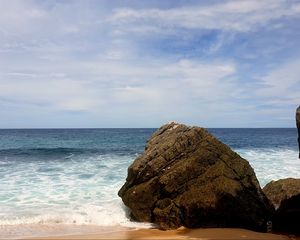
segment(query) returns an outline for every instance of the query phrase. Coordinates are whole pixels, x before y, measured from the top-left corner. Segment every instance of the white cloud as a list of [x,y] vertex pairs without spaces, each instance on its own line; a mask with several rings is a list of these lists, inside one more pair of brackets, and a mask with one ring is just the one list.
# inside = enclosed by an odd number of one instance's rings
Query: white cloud
[[62,30],[67,33],[76,33],[80,32],[80,30],[78,26],[70,25],[66,26],[64,26]]
[[32,74],[38,76],[30,79],[27,74],[25,79],[21,74],[17,77],[7,82],[7,79],[0,79],[0,90],[1,88],[0,98],[5,99],[9,99],[21,105],[25,103],[32,105],[48,106],[51,110],[83,111],[91,109],[96,106],[96,103],[100,103],[99,99],[95,99],[95,94],[92,88],[86,87],[86,82],[79,81],[75,81],[68,79],[53,79],[46,75]]
[[[160,71],[161,74],[165,74],[165,78],[169,80],[170,76],[172,80],[178,84],[176,86],[178,89],[185,90],[192,95],[191,96],[195,98],[199,97],[207,101],[218,100],[230,97],[230,89],[233,87],[230,79],[225,78],[231,76],[236,72],[235,65],[228,63],[216,63],[212,64],[202,63],[192,61],[183,59],[185,60],[181,60],[175,64],[164,66]],[[214,93],[213,95],[210,93]]]
[[[287,16],[299,17],[300,9],[300,4],[290,4],[286,1],[282,0],[263,0],[242,0],[238,1],[227,1],[223,3],[213,4],[206,6],[201,5],[197,6],[176,8],[163,10],[164,9],[138,9],[126,8],[115,10],[114,14],[107,20],[120,27],[119,31],[124,32],[130,31],[135,32],[141,32],[144,28],[145,32],[168,32],[171,28],[176,32],[176,28],[197,29],[210,29],[236,31],[242,32],[247,31],[251,31],[260,26],[266,25],[271,21]],[[127,28],[121,28],[126,24]],[[139,28],[135,27],[138,22]]]
[[[175,103],[184,104],[192,99],[200,99],[208,102],[217,101],[220,99],[226,100],[231,95],[225,93],[233,87],[234,83],[226,78],[235,73],[235,65],[226,63],[203,63],[184,59],[174,63],[168,62],[163,63],[152,62],[129,64],[120,61],[80,62],[70,62],[68,66],[64,67],[58,65],[45,69],[37,66],[27,69],[23,72],[8,72],[0,75],[0,98],[13,100],[21,103],[25,102],[38,105],[42,104],[47,105],[53,110],[65,110],[99,112],[108,107],[113,108],[117,108],[121,106],[135,107],[139,109],[152,106],[158,109],[164,109],[169,108]],[[39,68],[39,72],[35,70],[35,67]],[[210,94],[214,91],[214,95]]]
[[47,14],[45,11],[33,4],[30,0],[26,1],[22,0],[16,0],[12,1],[0,1],[0,28],[4,33],[6,32],[10,32],[12,29],[21,31],[24,28],[31,22],[33,21],[37,21],[42,18],[46,16]]
[[298,58],[297,60],[293,60],[286,63],[280,66],[278,66],[266,75],[261,81],[262,85],[261,89],[257,89],[257,94],[260,96],[272,98],[269,102],[275,105],[282,104],[298,104],[300,101],[300,93],[299,95],[300,87],[300,61]]
[[[273,57],[270,48],[277,52],[279,46],[289,47],[283,41],[290,41],[282,34],[282,39],[275,44],[268,39],[276,36],[277,32],[272,30],[277,27],[297,39],[294,22],[290,25],[286,18],[300,17],[300,4],[295,1],[271,0],[257,0],[223,1],[218,3],[204,2],[199,5],[184,5],[187,7],[161,8],[157,2],[157,8],[134,8],[116,9],[110,1],[103,1],[104,6],[93,1],[7,1],[0,1],[0,93],[1,115],[5,115],[9,111],[7,118],[23,118],[26,114],[28,123],[32,120],[31,115],[39,116],[42,111],[48,116],[58,113],[57,117],[69,112],[80,112],[77,124],[86,116],[85,122],[89,122],[92,114],[101,126],[102,116],[107,116],[107,127],[114,117],[116,127],[121,114],[127,121],[127,126],[136,126],[130,122],[139,114],[141,121],[149,121],[148,126],[154,126],[159,121],[190,119],[195,122],[200,119],[217,126],[232,125],[232,116],[236,116],[237,123],[243,115],[246,124],[255,110],[256,104],[267,103],[275,105],[299,102],[299,83],[296,77],[300,75],[298,68],[300,61],[290,62],[272,71],[262,79],[262,89],[257,91],[258,82],[255,77],[265,71],[264,61],[261,57]],[[258,35],[265,30],[273,31],[273,35],[269,35],[265,38]],[[65,127],[72,119],[73,115],[65,120]],[[260,59],[260,64],[256,70],[256,59]],[[260,25],[269,29],[259,29]],[[225,116],[221,124],[217,122]]]

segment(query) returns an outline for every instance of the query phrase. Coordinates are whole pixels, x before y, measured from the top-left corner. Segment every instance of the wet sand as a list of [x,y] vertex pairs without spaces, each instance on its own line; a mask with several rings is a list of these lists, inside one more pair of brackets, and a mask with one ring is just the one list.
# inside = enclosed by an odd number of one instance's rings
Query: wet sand
[[216,228],[198,229],[192,229],[180,228],[176,230],[163,231],[156,229],[134,229],[119,227],[114,228],[110,227],[108,228],[103,228],[100,232],[100,229],[96,230],[92,233],[74,234],[69,233],[60,235],[50,235],[42,237],[36,237],[22,238],[25,239],[175,239],[198,239],[207,240],[212,239],[221,240],[227,240],[231,239],[236,240],[242,240],[246,239],[257,240],[263,239],[268,240],[278,240],[297,239],[289,236],[267,233],[261,233],[243,229]]

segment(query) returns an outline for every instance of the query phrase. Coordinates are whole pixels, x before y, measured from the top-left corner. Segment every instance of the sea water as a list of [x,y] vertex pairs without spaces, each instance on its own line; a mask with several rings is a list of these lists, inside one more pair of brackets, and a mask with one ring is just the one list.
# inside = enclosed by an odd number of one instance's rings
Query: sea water
[[[124,206],[117,193],[120,188],[125,181],[128,167],[138,155],[142,154],[146,141],[156,129],[21,129],[0,130],[0,231],[7,230],[6,226],[23,226],[27,224],[47,224],[58,225],[63,224],[103,226],[149,227],[149,224],[136,223],[129,220]],[[300,162],[298,158],[297,137],[297,129],[207,129],[214,135],[233,149],[250,162],[262,186],[272,180],[290,177],[300,177]]]

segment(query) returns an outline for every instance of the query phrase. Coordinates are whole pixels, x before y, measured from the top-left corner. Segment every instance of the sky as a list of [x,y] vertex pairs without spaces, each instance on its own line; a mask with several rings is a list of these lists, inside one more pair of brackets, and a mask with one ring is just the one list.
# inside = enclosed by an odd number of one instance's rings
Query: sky
[[210,128],[215,127],[295,127],[295,109],[300,103],[300,1],[288,0],[235,0],[223,1],[207,0],[201,1],[179,0],[118,0],[74,0],[0,0],[0,128],[23,128],[130,127],[158,127],[166,122],[173,121]]

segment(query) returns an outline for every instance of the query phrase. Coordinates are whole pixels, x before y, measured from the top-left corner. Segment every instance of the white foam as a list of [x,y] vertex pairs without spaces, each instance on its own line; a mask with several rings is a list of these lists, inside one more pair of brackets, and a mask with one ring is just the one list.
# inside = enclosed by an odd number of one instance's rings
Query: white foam
[[142,223],[130,221],[131,220],[127,217],[126,210],[121,200],[115,200],[103,206],[87,205],[83,205],[69,212],[51,212],[34,216],[25,216],[6,218],[5,217],[1,218],[0,223],[1,226],[9,225],[48,224],[61,224],[84,225],[109,226],[138,227],[136,228],[150,228],[152,225],[148,223]]
[[0,182],[0,225],[37,224],[65,224],[88,225],[111,226],[140,227],[138,228],[151,227],[150,224],[131,222],[126,214],[126,210],[121,200],[117,195],[118,190],[120,189],[125,180],[128,165],[133,161],[134,156],[98,155],[100,156],[90,156],[83,159],[73,159],[66,161],[20,163],[14,166],[8,167]]
[[283,149],[277,148],[279,149],[238,149],[237,151],[241,156],[249,161],[251,165],[254,169],[258,179],[263,187],[272,180],[277,180],[279,179],[292,177],[293,178],[300,178],[300,161],[298,158],[298,151],[290,149]]

